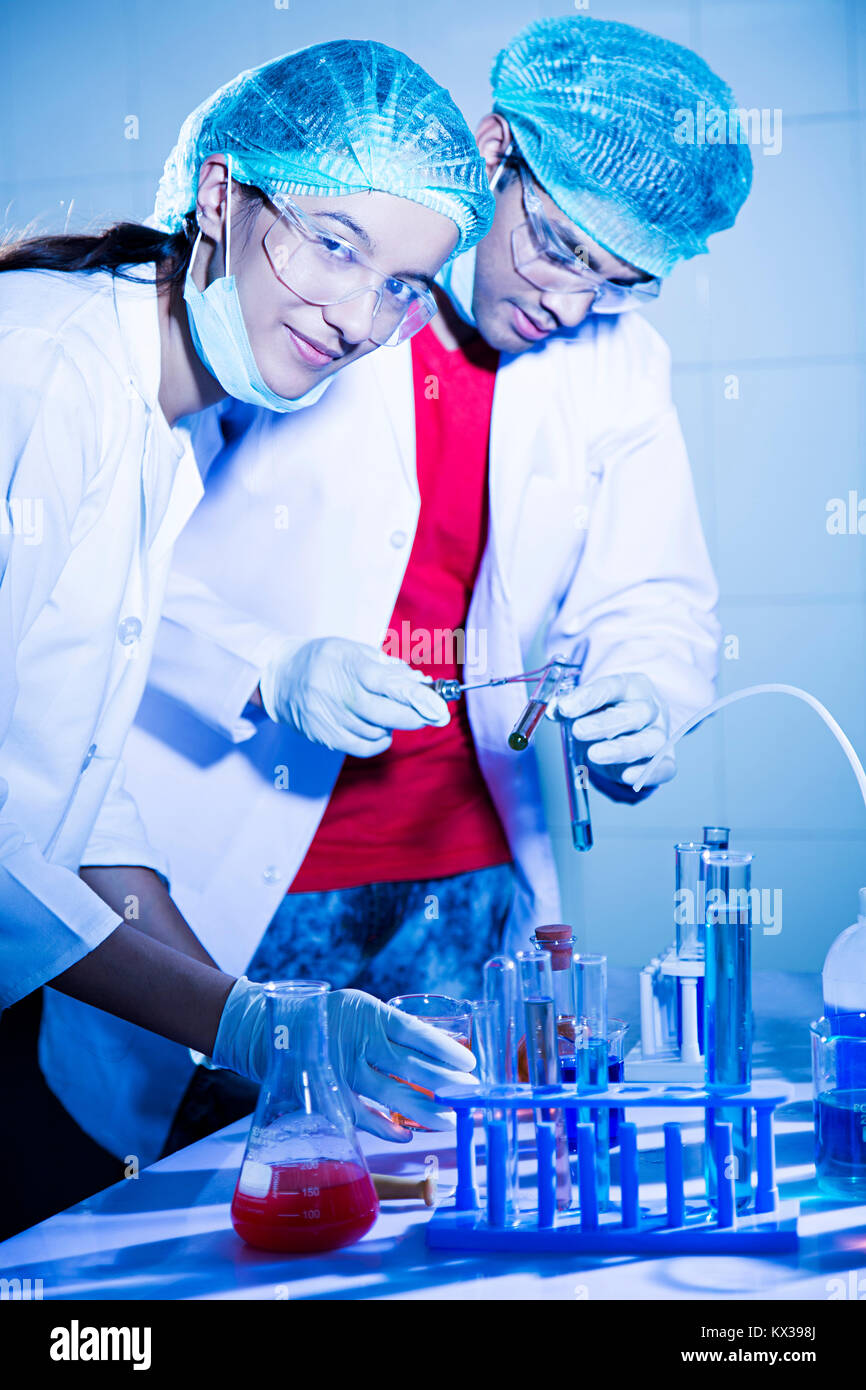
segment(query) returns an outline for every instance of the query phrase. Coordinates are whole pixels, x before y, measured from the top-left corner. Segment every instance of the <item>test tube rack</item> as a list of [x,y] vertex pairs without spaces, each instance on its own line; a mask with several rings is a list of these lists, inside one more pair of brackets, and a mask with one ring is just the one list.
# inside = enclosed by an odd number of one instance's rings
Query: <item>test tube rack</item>
[[640,1042],[627,1053],[625,1060],[625,1078],[630,1081],[663,1081],[702,1082],[705,1072],[705,1061],[700,1049],[698,1018],[698,982],[704,975],[704,960],[684,960],[679,957],[674,945],[642,969],[640,976]]
[[[702,1086],[620,1084],[578,1095],[574,1087],[445,1087],[435,1098],[456,1110],[457,1186],[453,1202],[436,1208],[427,1226],[427,1243],[433,1248],[496,1251],[580,1252],[590,1254],[761,1253],[794,1251],[798,1245],[796,1201],[780,1202],[775,1176],[774,1111],[793,1097],[791,1086],[761,1081],[736,1094],[711,1093]],[[619,1123],[619,1200],[599,1211],[596,1180],[596,1135],[593,1121],[577,1123],[578,1210],[556,1211],[556,1136],[554,1120],[543,1113],[575,1107],[585,1110],[704,1110],[704,1134],[708,1110],[749,1108],[755,1119],[756,1182],[749,1211],[737,1212],[733,1174],[733,1125],[716,1121],[714,1128],[716,1203],[685,1197],[684,1125],[694,1125],[694,1119],[664,1122],[664,1200],[645,1200],[640,1191],[637,1124],[628,1120]],[[504,1111],[535,1110],[536,1206],[507,1218],[507,1121]],[[486,1112],[486,1193],[479,1199],[473,1147],[476,1114]]]

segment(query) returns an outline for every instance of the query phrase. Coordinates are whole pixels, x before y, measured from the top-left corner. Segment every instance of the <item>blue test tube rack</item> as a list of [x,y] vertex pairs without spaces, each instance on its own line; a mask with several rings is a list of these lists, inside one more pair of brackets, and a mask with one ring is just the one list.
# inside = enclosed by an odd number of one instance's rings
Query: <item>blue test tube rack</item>
[[[435,1097],[456,1111],[457,1186],[454,1201],[436,1208],[427,1225],[427,1243],[432,1248],[496,1251],[576,1251],[591,1254],[767,1253],[796,1251],[798,1202],[780,1203],[775,1177],[774,1111],[793,1097],[790,1085],[760,1081],[737,1093],[712,1093],[702,1086],[622,1084],[578,1095],[574,1086],[487,1088],[447,1087]],[[684,1125],[694,1127],[694,1118],[663,1123],[665,1199],[642,1200],[637,1125],[628,1119],[619,1123],[619,1200],[599,1210],[596,1180],[596,1135],[594,1122],[577,1123],[578,1210],[556,1211],[555,1123],[542,1117],[553,1109],[703,1110],[705,1136],[708,1110],[748,1108],[755,1118],[756,1181],[749,1210],[738,1213],[734,1189],[732,1124],[716,1123],[712,1129],[718,1178],[716,1203],[686,1197]],[[486,1192],[479,1194],[472,1160],[476,1113],[533,1110],[536,1205],[506,1221],[506,1168],[505,1119],[486,1120]],[[658,1183],[658,1175],[644,1175],[644,1183]]]

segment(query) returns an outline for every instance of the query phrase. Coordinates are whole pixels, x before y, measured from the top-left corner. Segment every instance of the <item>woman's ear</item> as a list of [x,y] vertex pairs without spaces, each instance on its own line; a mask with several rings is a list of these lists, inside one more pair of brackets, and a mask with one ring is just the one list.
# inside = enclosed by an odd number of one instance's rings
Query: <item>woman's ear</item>
[[227,163],[224,155],[210,155],[202,164],[199,173],[196,206],[196,217],[198,225],[204,235],[211,238],[217,243],[221,241],[226,218],[228,183]]

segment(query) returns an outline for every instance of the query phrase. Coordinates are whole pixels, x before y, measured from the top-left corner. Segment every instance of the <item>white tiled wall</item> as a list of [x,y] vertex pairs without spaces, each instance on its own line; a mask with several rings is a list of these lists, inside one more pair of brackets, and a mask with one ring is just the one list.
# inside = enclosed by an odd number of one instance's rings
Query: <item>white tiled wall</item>
[[[782,148],[778,156],[755,151],[755,187],[735,230],[715,238],[710,255],[678,268],[652,315],[674,350],[675,385],[709,542],[721,581],[723,630],[739,639],[739,659],[722,662],[722,691],[760,680],[800,683],[826,701],[861,751],[866,750],[866,537],[827,535],[825,503],[854,489],[866,498],[864,405],[866,362],[866,282],[863,275],[866,90],[866,0],[589,0],[590,15],[631,22],[697,48],[732,86],[741,105],[782,110]],[[472,121],[486,109],[487,73],[496,50],[525,22],[548,14],[585,12],[581,3],[492,0],[210,0],[204,6],[165,0],[89,0],[86,6],[43,0],[0,7],[0,208],[14,227],[36,219],[46,228],[89,221],[147,214],[163,161],[189,109],[234,72],[306,43],[343,36],[375,38],[403,48],[450,88]],[[634,809],[594,799],[597,847],[585,857],[570,850],[556,733],[546,728],[541,747],[567,912],[587,946],[606,949],[618,964],[638,964],[665,943],[668,932],[673,839],[698,833],[705,820],[733,823],[737,843],[756,851],[755,882],[783,889],[783,931],[756,941],[758,963],[774,968],[817,969],[830,938],[853,917],[857,886],[866,881],[866,815],[840,753],[815,716],[791,701],[763,698],[724,713],[685,741],[677,781]],[[123,138],[128,115],[138,116],[139,139]],[[738,377],[739,399],[725,399],[725,382]]]

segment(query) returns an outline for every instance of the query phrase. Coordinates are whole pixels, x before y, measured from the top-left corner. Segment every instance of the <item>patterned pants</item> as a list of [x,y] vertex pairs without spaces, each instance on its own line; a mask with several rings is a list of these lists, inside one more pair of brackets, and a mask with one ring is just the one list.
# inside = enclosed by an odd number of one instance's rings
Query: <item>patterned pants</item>
[[[286,894],[268,927],[246,971],[248,978],[261,981],[299,978],[327,980],[333,988],[360,988],[384,1000],[403,993],[442,993],[458,998],[480,997],[482,963],[499,950],[514,891],[513,867],[508,864],[438,879],[374,884],[319,893]],[[258,1088],[252,1083],[232,1074],[198,1067],[176,1113],[164,1156],[226,1125],[254,1108]]]

